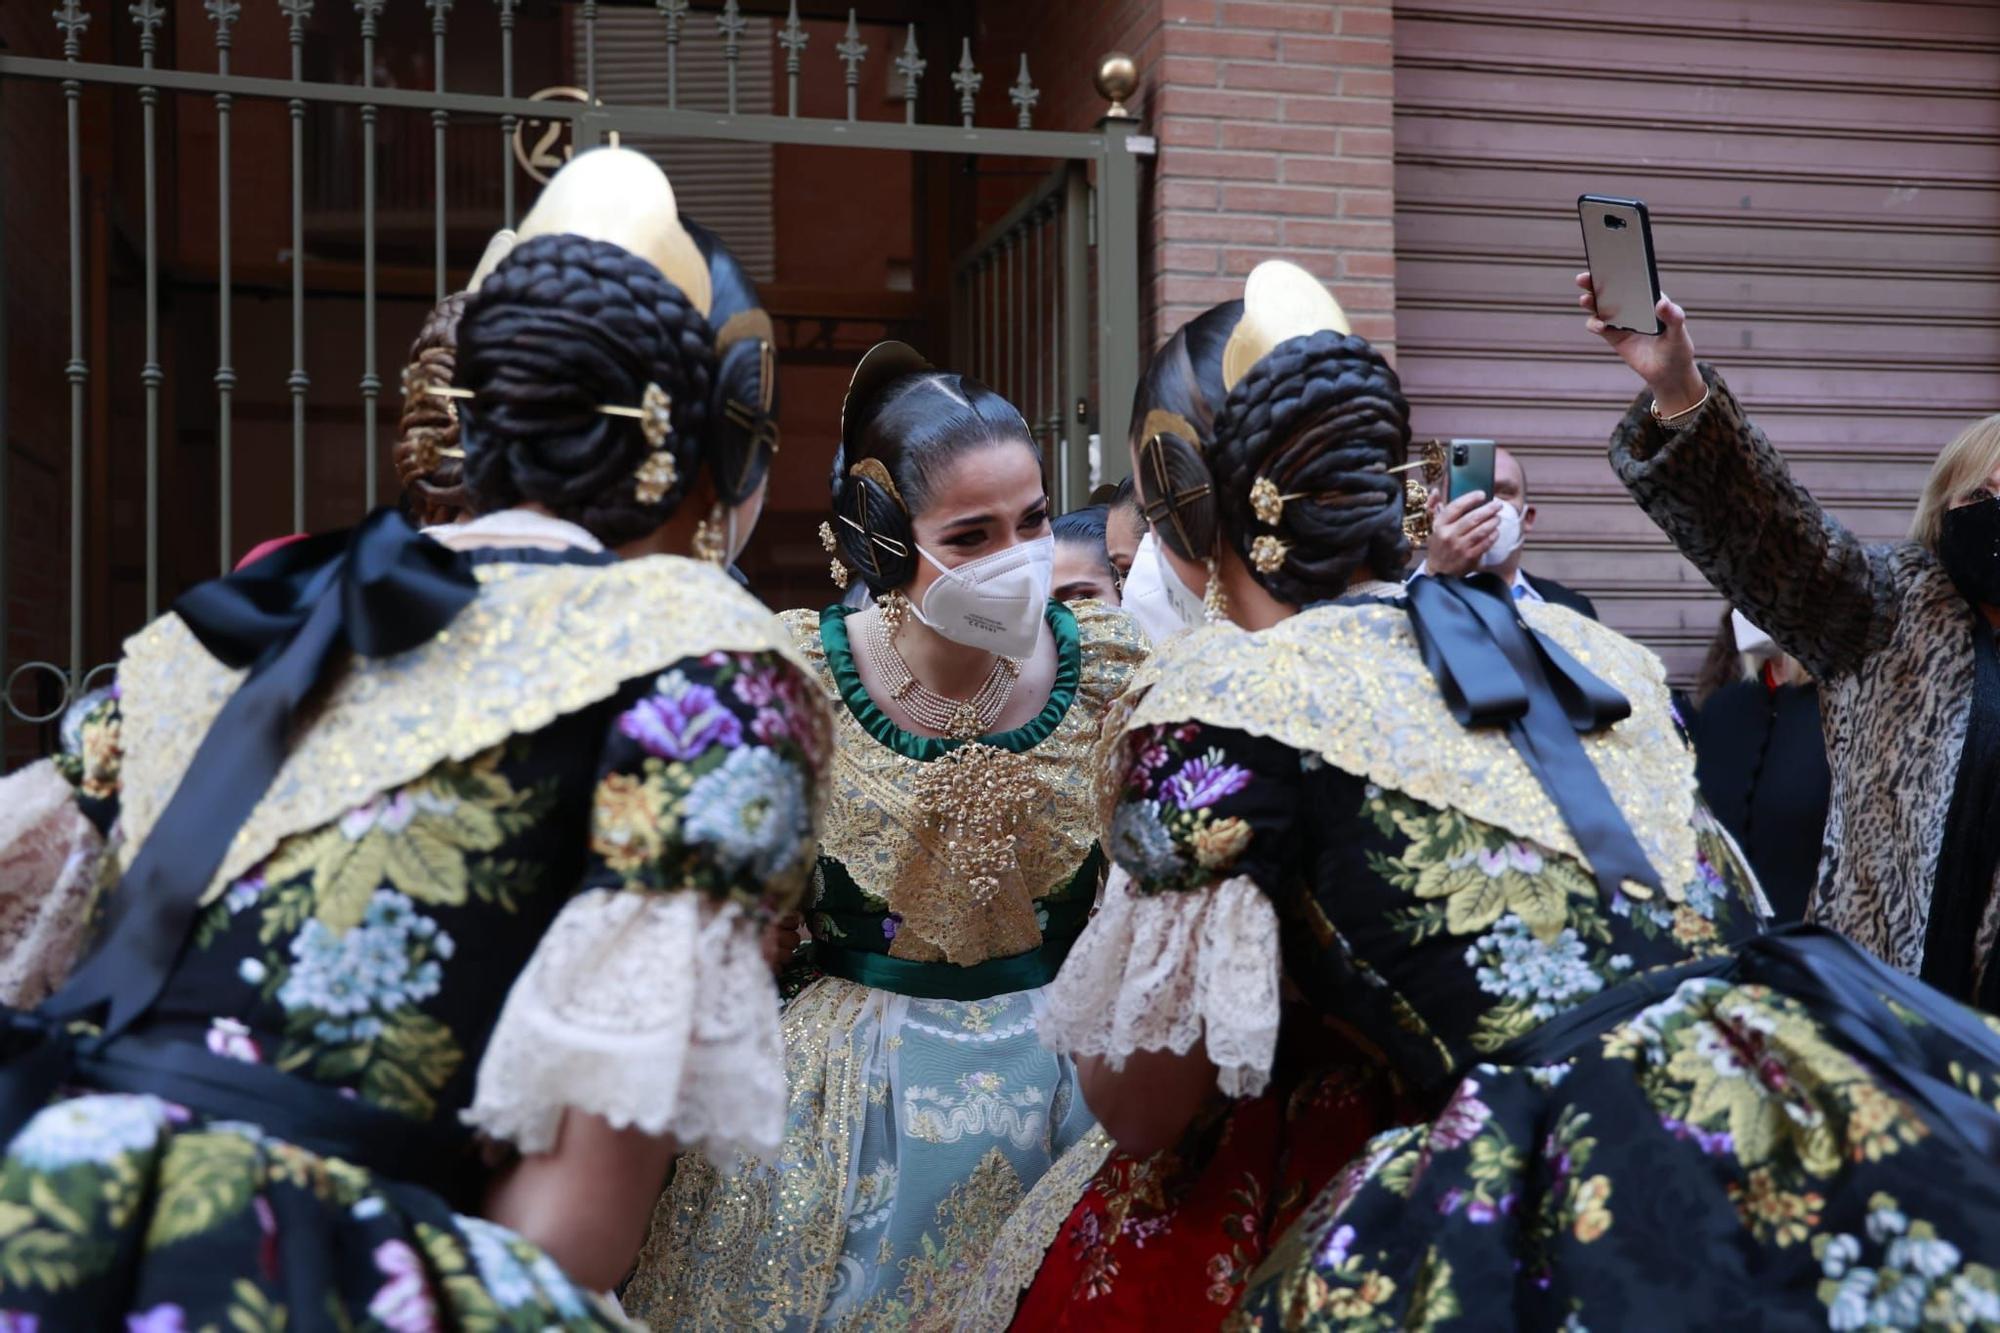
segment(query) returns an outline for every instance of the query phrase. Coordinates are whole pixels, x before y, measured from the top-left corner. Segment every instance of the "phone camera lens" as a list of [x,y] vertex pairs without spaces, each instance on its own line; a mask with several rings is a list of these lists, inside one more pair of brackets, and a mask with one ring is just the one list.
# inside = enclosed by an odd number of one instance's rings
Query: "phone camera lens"
[[1606,214],[1603,220],[1606,228],[1612,230],[1623,230],[1627,225],[1624,219],[1615,215]]
[[1453,446],[1453,464],[1459,466],[1466,466],[1469,461],[1469,448],[1461,443]]

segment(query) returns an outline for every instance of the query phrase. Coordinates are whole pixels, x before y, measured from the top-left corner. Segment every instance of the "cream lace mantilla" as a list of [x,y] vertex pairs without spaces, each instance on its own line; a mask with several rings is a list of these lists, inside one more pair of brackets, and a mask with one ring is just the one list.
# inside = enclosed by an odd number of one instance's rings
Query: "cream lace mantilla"
[[465,1122],[530,1154],[553,1148],[565,1109],[576,1109],[725,1158],[737,1150],[770,1155],[783,1137],[786,1089],[777,1005],[755,918],[734,903],[718,903],[692,891],[667,895],[592,889],[566,905],[512,987],[480,1066],[474,1100]]
[[[1154,656],[1107,720],[1098,769],[1100,812],[1107,820],[1124,781],[1123,737],[1136,726],[1195,721],[1273,739],[1375,783],[1440,808],[1450,808],[1589,865],[1561,816],[1500,728],[1464,728],[1452,717],[1420,655],[1406,612],[1390,605],[1316,607],[1259,633],[1212,625],[1183,634]],[[1696,875],[1694,763],[1672,726],[1663,665],[1649,650],[1564,608],[1524,602],[1519,609],[1532,627],[1543,632],[1631,701],[1632,716],[1610,728],[1582,737],[1582,744],[1672,898]]]
[[[237,834],[204,901],[266,857],[282,838],[318,827],[383,791],[414,779],[441,761],[462,759],[613,695],[623,682],[712,651],[776,651],[807,668],[769,610],[715,567],[673,556],[655,556],[611,565],[485,564],[477,567],[481,593],[436,639],[397,657],[355,661],[299,736],[264,798]],[[124,757],[120,853],[126,867],[158,817],[210,724],[242,676],[212,659],[178,618],[169,613],[129,640],[120,670]]]
[[1048,989],[1039,1034],[1045,1046],[1076,1057],[1101,1056],[1117,1069],[1132,1054],[1146,1050],[1187,1054],[1199,1040],[1218,1071],[1218,1087],[1229,1096],[1255,1096],[1267,1086],[1280,1025],[1279,923],[1272,905],[1251,879],[1235,876],[1206,893],[1133,894],[1123,869],[1111,871],[1099,908]]
[[1072,878],[1097,843],[1098,822],[1092,796],[1092,753],[1105,713],[1145,655],[1144,643],[1133,621],[1123,613],[1087,603],[1075,609],[1082,657],[1077,695],[1055,731],[1032,748],[1014,754],[975,744],[929,763],[904,756],[869,735],[841,700],[825,655],[817,612],[786,612],[782,619],[832,698],[836,742],[819,851],[841,862],[863,892],[883,902],[903,920],[890,949],[891,957],[969,965],[1030,950],[1043,943],[1033,903]]
[[92,823],[78,809],[72,787],[49,760],[41,760],[0,779],[0,1004],[29,1009],[48,996],[66,977],[81,948],[105,843]]

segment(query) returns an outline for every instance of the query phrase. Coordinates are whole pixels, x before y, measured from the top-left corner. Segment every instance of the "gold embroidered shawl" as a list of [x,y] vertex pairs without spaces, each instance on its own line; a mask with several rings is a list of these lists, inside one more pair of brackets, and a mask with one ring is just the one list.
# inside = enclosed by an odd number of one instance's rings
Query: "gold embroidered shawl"
[[[1097,766],[1100,816],[1108,821],[1124,781],[1123,736],[1137,726],[1196,721],[1269,738],[1436,807],[1450,808],[1588,864],[1559,813],[1500,728],[1464,728],[1451,716],[1421,656],[1405,611],[1381,604],[1315,607],[1259,633],[1222,625],[1199,628],[1169,643],[1146,665],[1108,719]],[[1581,741],[1672,898],[1696,875],[1694,763],[1672,724],[1663,666],[1650,650],[1560,606],[1524,602],[1519,608],[1532,627],[1543,632],[1631,701],[1632,716]]]
[[1075,608],[1082,660],[1076,696],[1054,731],[1033,748],[1001,758],[994,773],[1004,775],[1004,789],[994,794],[1014,808],[1014,844],[999,889],[982,903],[969,903],[967,885],[944,869],[950,835],[920,809],[920,795],[951,760],[924,761],[904,756],[869,735],[842,700],[821,640],[818,611],[790,611],[781,617],[833,701],[835,750],[819,850],[843,865],[861,889],[903,919],[890,950],[892,957],[970,965],[1031,950],[1042,943],[1033,902],[1070,880],[1097,842],[1098,824],[1092,796],[1091,757],[1105,712],[1146,654],[1145,640],[1129,615],[1088,601]]
[[[809,678],[811,673],[770,611],[715,567],[679,557],[657,556],[610,565],[489,563],[476,566],[480,594],[432,641],[394,658],[354,660],[303,727],[272,785],[236,836],[204,901],[260,862],[287,836],[319,827],[380,793],[416,779],[441,761],[463,759],[613,695],[624,682],[713,651],[780,652]],[[215,717],[243,675],[210,657],[179,618],[168,613],[128,640],[119,670],[125,758],[121,807],[123,869],[154,824]]]

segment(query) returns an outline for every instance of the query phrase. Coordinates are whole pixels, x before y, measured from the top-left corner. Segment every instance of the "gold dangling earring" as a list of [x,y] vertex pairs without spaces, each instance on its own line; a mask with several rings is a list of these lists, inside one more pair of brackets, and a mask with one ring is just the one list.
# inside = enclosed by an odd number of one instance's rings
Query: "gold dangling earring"
[[691,543],[692,556],[696,559],[720,568],[728,563],[728,544],[725,535],[727,520],[723,505],[718,502],[707,517],[698,522]]
[[1217,559],[1211,557],[1206,561],[1207,583],[1203,602],[1206,624],[1225,624],[1230,622],[1227,597],[1222,587]]

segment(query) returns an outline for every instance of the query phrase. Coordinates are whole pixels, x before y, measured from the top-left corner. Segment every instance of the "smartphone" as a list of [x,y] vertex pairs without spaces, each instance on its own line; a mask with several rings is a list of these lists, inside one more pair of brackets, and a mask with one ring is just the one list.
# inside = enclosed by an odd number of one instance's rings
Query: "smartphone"
[[1647,207],[1642,201],[1586,194],[1579,197],[1577,205],[1588,265],[1595,290],[1598,316],[1609,326],[1648,335],[1657,335],[1665,331],[1655,311],[1661,297]]
[[1447,479],[1447,497],[1454,499],[1478,490],[1490,500],[1493,496],[1495,469],[1495,442],[1491,440],[1467,439],[1452,439],[1446,447]]

